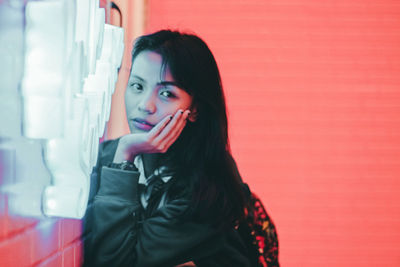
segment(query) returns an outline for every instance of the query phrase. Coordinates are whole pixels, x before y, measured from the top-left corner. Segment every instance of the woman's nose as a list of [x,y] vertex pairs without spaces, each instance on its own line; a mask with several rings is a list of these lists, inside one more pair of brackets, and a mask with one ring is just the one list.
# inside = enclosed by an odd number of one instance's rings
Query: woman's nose
[[156,109],[155,100],[153,94],[150,94],[150,93],[146,95],[143,95],[143,97],[139,103],[138,108],[139,110],[147,113],[150,114],[154,113]]

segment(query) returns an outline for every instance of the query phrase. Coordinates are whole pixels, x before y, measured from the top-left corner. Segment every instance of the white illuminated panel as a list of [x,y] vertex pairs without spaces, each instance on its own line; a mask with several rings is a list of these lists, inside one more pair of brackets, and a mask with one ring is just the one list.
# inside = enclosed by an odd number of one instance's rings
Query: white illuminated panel
[[69,186],[49,186],[44,190],[43,197],[43,205],[44,213],[49,216],[61,216],[68,218],[81,218],[84,214],[86,206],[86,202],[84,200],[83,189],[79,187]]
[[[19,170],[7,185],[2,185],[1,191],[7,193],[9,200],[9,209],[13,213],[25,216],[40,216],[43,211],[46,216],[52,216],[72,218],[81,218],[85,213],[89,191],[91,171],[97,160],[99,138],[103,136],[110,113],[111,97],[114,91],[124,48],[123,39],[123,32],[121,28],[105,24],[105,13],[96,0],[45,0],[41,1],[27,1],[25,9],[24,47],[23,73],[20,94],[13,90],[5,90],[0,101],[0,114],[5,114],[6,100],[21,99],[20,104],[16,103],[15,107],[18,117],[13,118],[17,129],[23,129],[22,136],[12,142],[16,152],[15,169]],[[0,131],[0,151],[2,137],[10,136],[12,131]],[[30,149],[30,153],[26,153],[25,149]],[[5,122],[5,117],[0,117]]]
[[24,38],[22,9],[13,8],[4,4],[0,4],[0,90],[0,126],[0,138],[13,138],[21,135],[21,106],[22,104],[20,95],[18,91],[19,82],[21,79],[23,70],[22,68],[24,60],[23,40]]
[[51,174],[48,169],[43,160],[43,141],[30,139],[22,137],[17,137],[7,143],[2,145],[3,148],[8,146],[15,151],[14,158],[2,153],[8,159],[6,163],[15,170],[10,169],[8,175],[6,183],[2,185],[2,191],[8,195],[8,209],[10,214],[14,215],[31,216],[38,217],[42,216],[42,193],[45,187],[51,183]]

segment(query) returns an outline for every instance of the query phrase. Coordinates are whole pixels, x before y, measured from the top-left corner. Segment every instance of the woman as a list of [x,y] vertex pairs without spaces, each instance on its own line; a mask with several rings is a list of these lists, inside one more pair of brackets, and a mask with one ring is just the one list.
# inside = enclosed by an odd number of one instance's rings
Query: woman
[[138,38],[133,48],[131,73],[125,95],[126,113],[131,134],[101,144],[98,161],[92,175],[90,203],[85,220],[85,230],[87,237],[85,244],[85,266],[250,266],[247,250],[234,226],[243,217],[245,190],[229,150],[226,108],[219,72],[214,57],[205,43],[198,36],[164,30]]

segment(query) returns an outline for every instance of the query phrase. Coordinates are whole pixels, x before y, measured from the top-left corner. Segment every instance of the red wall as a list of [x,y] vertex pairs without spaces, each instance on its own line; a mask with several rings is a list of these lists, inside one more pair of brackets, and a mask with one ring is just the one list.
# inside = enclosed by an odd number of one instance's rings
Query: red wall
[[280,242],[280,259],[283,266],[325,266],[400,266],[400,60],[400,5],[398,1],[339,0],[335,1],[300,0],[217,0],[148,0],[147,33],[167,27],[193,31],[206,40],[215,55],[221,69],[230,115],[230,135],[233,152],[243,177],[261,197],[277,225]]
[[0,266],[5,267],[20,267],[24,266],[47,267],[81,267],[83,246],[80,239],[81,231],[81,224],[79,220],[62,219],[55,219],[37,220],[24,218],[12,215],[8,213],[7,204],[7,198],[1,194],[0,199]]

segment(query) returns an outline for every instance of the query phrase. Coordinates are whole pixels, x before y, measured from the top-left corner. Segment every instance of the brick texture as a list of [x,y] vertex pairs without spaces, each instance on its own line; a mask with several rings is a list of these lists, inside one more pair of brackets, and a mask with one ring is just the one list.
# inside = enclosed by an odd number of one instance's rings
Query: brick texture
[[[4,212],[0,218],[0,227],[2,227],[2,236],[0,240],[0,267],[21,267],[25,266],[56,267],[77,267],[81,266],[82,260],[82,245],[80,240],[81,232],[81,220],[46,218],[48,219],[29,219],[21,217],[16,217]],[[0,195],[3,199],[7,197],[3,195]]]
[[277,226],[280,243],[280,259],[283,266],[326,266],[400,266],[400,74],[400,4],[395,1],[340,0],[336,1],[296,0],[192,0],[148,0],[146,32],[169,28],[195,32],[207,42],[214,54],[220,67],[229,110],[231,147],[243,178],[262,199]]

